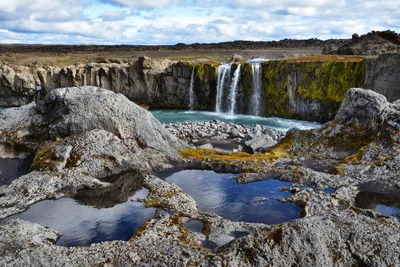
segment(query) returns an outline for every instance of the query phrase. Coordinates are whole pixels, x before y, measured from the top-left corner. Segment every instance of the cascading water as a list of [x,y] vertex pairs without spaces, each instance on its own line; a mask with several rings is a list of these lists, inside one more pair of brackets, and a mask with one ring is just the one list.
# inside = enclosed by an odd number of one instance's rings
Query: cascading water
[[252,105],[252,109],[251,114],[256,116],[260,115],[260,106],[261,98],[262,86],[261,65],[260,63],[252,63],[253,86]]
[[219,114],[222,110],[222,106],[223,92],[224,88],[225,80],[230,77],[230,75],[231,67],[232,63],[227,63],[229,64],[224,64],[219,66],[218,69],[217,84],[217,88],[216,107],[215,109]]
[[240,63],[237,67],[236,71],[235,69],[233,80],[231,84],[230,93],[229,100],[230,98],[230,104],[229,113],[230,115],[234,115],[236,103],[236,99],[237,89],[240,77],[241,65]]
[[189,110],[192,111],[194,110],[194,81],[195,67],[193,67],[191,77],[189,93],[190,102],[189,103]]

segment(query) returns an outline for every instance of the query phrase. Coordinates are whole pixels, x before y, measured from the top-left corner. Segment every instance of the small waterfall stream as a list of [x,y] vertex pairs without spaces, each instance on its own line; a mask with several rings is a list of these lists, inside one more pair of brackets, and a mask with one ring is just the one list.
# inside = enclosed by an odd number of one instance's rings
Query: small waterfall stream
[[236,105],[236,101],[237,89],[240,77],[241,65],[240,63],[237,67],[237,69],[235,70],[233,79],[231,84],[229,100],[230,100],[229,113],[230,115],[234,115]]
[[193,67],[191,75],[191,78],[189,92],[189,110],[192,111],[194,110],[194,103],[195,99],[194,92],[194,81],[195,67]]
[[217,85],[217,89],[216,106],[215,110],[219,113],[222,112],[222,105],[223,93],[225,82],[225,80],[230,78],[231,68],[232,63],[227,63],[229,64],[224,64],[219,66],[218,68]]
[[261,65],[260,63],[252,63],[253,84],[253,91],[251,107],[251,114],[254,115],[259,116],[260,114],[260,106],[261,98],[262,86]]

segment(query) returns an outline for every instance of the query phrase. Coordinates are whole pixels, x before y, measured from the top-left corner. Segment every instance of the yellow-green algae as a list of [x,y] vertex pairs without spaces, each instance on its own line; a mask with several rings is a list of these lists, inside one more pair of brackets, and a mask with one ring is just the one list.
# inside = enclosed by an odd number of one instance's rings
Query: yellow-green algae
[[243,171],[256,171],[263,167],[267,163],[280,158],[291,158],[289,151],[292,146],[292,136],[288,135],[280,143],[269,149],[266,153],[258,154],[251,154],[244,152],[232,152],[230,153],[212,149],[194,148],[185,148],[179,152],[182,157],[185,158],[197,161],[209,161],[215,163],[220,163],[230,165],[237,163],[244,163],[245,165]]

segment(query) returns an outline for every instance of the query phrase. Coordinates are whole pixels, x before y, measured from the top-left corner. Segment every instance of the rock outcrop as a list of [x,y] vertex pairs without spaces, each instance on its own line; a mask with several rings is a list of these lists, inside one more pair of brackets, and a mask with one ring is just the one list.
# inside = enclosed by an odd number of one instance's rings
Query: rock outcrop
[[376,127],[377,123],[383,123],[382,113],[389,105],[387,99],[382,95],[376,93],[370,90],[352,88],[346,92],[345,99],[342,104],[341,107],[335,117],[335,121],[341,124],[346,125],[352,125],[365,128],[372,127]]
[[39,106],[33,104],[0,112],[0,138],[1,156],[14,157],[24,155],[28,153],[34,153],[35,157],[31,166],[32,172],[18,179],[8,186],[2,189],[0,207],[0,218],[22,211],[31,203],[56,196],[56,192],[62,188],[72,186],[78,189],[85,187],[103,187],[108,185],[100,179],[128,170],[137,169],[150,171],[158,166],[168,163],[178,157],[177,149],[183,148],[184,143],[164,129],[160,122],[153,117],[151,113],[128,100],[125,96],[107,90],[93,87],[53,89]]
[[383,95],[391,102],[395,101],[400,98],[400,53],[389,53],[378,56],[379,57],[366,60],[366,74],[364,83],[364,87],[372,90]]
[[144,109],[129,101],[121,94],[116,94],[111,91],[94,87],[83,87],[79,88],[73,87],[58,89],[50,92],[46,97],[44,101],[39,104],[38,108],[49,123],[49,138],[54,139],[57,137],[65,137],[90,131],[96,129],[101,129],[111,133],[123,140],[133,139],[142,147],[148,147],[157,150],[166,154],[174,154],[174,148],[179,148],[182,144],[179,140],[174,138],[166,133],[159,121],[154,118],[151,113]]
[[343,45],[337,46],[337,44],[329,44],[325,46],[322,52],[325,54],[357,55],[377,55],[389,53],[395,53],[400,51],[400,35],[393,31],[388,30],[386,31],[373,31],[368,33],[364,35],[358,36],[358,34],[353,34],[351,42],[346,43]]

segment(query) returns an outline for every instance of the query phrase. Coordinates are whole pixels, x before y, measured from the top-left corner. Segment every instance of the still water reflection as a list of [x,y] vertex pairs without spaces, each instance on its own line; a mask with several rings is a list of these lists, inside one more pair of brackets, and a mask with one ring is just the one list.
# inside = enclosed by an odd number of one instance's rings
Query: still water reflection
[[212,171],[190,170],[186,170],[178,172],[163,178],[168,182],[176,184],[183,190],[192,196],[198,204],[201,211],[213,212],[225,218],[235,221],[242,221],[258,223],[273,224],[280,223],[298,218],[301,209],[295,205],[290,203],[282,203],[276,200],[278,198],[285,198],[290,196],[291,192],[281,192],[278,188],[290,186],[291,183],[274,180],[261,181],[247,184],[238,184],[231,178],[238,175],[232,174],[219,174]]

